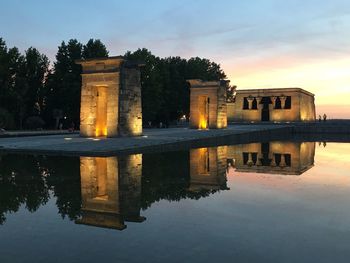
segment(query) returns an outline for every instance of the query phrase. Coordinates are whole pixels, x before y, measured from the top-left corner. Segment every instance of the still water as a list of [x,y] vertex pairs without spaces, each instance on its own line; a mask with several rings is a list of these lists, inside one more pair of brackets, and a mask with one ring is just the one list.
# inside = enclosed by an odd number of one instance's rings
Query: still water
[[24,155],[0,155],[0,262],[233,262],[350,262],[350,144],[302,142],[271,142],[195,149],[185,151],[100,158],[90,157],[63,157]]

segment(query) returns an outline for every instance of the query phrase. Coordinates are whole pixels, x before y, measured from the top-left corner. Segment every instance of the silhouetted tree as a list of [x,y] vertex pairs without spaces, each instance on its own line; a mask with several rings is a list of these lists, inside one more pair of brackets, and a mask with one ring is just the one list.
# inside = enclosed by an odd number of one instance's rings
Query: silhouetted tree
[[76,64],[75,61],[79,59],[85,59],[97,57],[108,57],[108,52],[104,44],[99,40],[90,39],[85,46],[83,45],[75,39],[70,39],[67,44],[63,41],[58,48],[52,74],[51,73],[48,79],[48,110],[47,117],[50,121],[51,126],[58,126],[57,117],[57,112],[63,112],[62,117],[67,117],[69,122],[73,122],[78,126],[80,119],[80,101],[81,79],[81,66]]
[[47,57],[39,52],[38,50],[32,47],[25,51],[25,56],[21,55],[16,47],[8,49],[5,42],[0,38],[0,99],[1,107],[12,113],[18,124],[18,128],[22,128],[23,119],[31,115],[40,115],[43,107],[43,96],[46,78],[48,73],[49,61]]
[[219,65],[207,59],[196,58],[192,58],[188,60],[178,57],[170,57],[162,59],[153,55],[148,49],[139,49],[134,52],[128,51],[125,55],[126,58],[132,60],[139,60],[145,62],[145,67],[141,69],[142,101],[143,122],[146,126],[149,121],[157,123],[161,121],[167,123],[178,119],[184,115],[189,115],[189,86],[186,80],[191,79],[214,80],[219,80],[227,77]]
[[[67,44],[63,41],[59,47],[56,56],[56,61],[54,64],[53,70],[48,79],[48,109],[47,118],[50,118],[52,125],[55,117],[57,117],[54,113],[58,111],[63,112],[60,117],[68,116],[73,121],[77,123],[79,122],[80,107],[81,71],[81,67],[74,62],[74,61],[82,58],[83,45],[75,39],[70,39]],[[55,128],[58,128],[58,121],[57,123]]]
[[85,59],[91,58],[95,58],[108,57],[108,52],[106,47],[99,39],[93,40],[95,39],[90,39],[83,48],[82,57]]

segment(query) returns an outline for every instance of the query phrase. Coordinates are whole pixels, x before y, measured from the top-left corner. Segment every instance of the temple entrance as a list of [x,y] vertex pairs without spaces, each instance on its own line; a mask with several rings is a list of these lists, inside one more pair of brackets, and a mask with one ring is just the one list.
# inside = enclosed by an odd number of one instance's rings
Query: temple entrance
[[199,129],[204,129],[208,128],[209,124],[209,105],[210,101],[208,97],[206,96],[201,96],[197,99],[199,100],[198,102],[199,120]]
[[107,87],[101,86],[97,88],[97,92],[96,119],[96,127],[95,134],[97,137],[100,136],[107,136]]
[[272,102],[270,98],[271,97],[262,97],[260,104],[262,104],[263,108],[262,106],[261,119],[261,121],[270,121],[270,113],[269,104],[273,103]]

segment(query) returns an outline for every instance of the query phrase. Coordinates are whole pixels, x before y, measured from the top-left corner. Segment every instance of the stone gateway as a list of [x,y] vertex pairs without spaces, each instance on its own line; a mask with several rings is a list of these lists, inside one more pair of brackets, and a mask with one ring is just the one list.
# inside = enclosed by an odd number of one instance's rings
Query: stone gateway
[[141,94],[140,67],[142,64],[125,60],[122,56],[114,57],[79,60],[75,63],[82,65],[81,111],[80,112],[80,135],[83,137],[96,137],[103,136],[107,137],[128,136],[136,136],[142,134],[142,121]]
[[226,94],[227,86],[229,81],[224,80],[218,81],[204,81],[195,79],[193,80],[187,80],[190,84],[190,128],[197,129],[218,128],[218,129],[227,127],[227,117]]

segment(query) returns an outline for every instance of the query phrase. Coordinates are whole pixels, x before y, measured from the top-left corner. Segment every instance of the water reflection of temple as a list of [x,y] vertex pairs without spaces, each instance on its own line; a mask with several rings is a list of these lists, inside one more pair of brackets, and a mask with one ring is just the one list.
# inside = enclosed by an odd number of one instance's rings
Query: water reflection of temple
[[227,150],[227,146],[220,146],[218,147],[203,148],[193,149],[190,150],[190,184],[189,191],[212,190],[221,190],[228,189],[226,184]]
[[76,221],[76,223],[96,226],[101,227],[112,228],[121,230],[126,228],[125,221],[138,222],[142,222],[145,218],[140,216],[141,181],[142,169],[142,154],[118,157],[80,157],[81,186],[82,204],[82,217]]
[[314,164],[315,146],[315,142],[283,142],[275,141],[277,142],[261,143],[255,143],[231,146],[228,147],[228,156],[229,160],[238,172],[246,172],[267,173],[276,174],[299,175],[311,168]]

